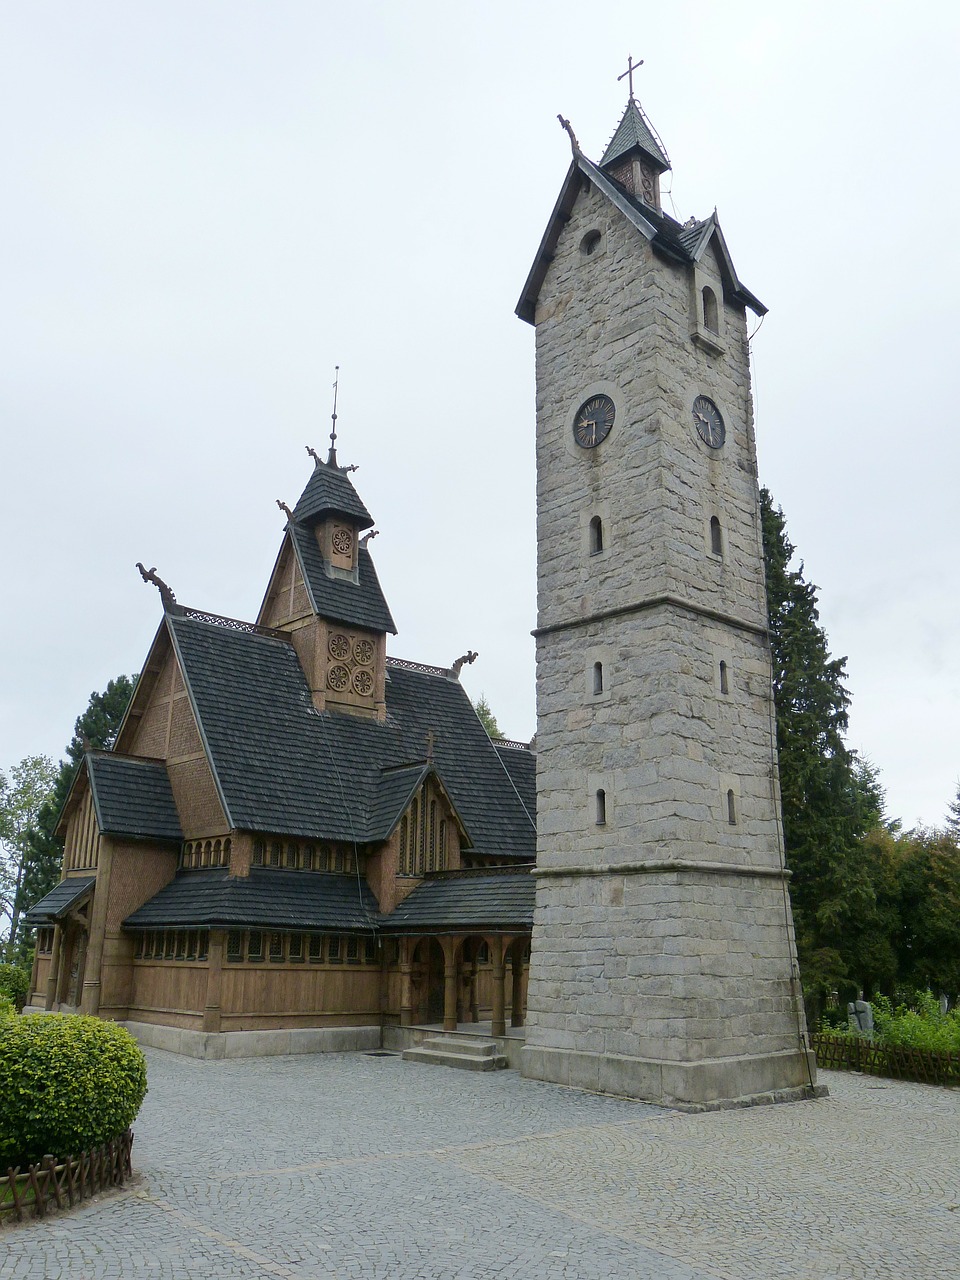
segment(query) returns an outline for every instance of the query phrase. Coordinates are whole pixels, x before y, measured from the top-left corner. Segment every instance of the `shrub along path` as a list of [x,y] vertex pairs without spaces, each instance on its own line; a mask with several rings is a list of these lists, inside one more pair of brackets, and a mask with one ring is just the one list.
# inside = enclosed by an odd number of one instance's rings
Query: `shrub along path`
[[808,1280],[889,1277],[931,1280],[954,1274],[960,1243],[960,1192],[955,1154],[960,1144],[960,1091],[843,1073],[824,1073],[832,1096],[822,1101],[698,1115],[682,1114],[523,1080],[513,1072],[474,1074],[356,1054],[203,1063],[148,1050],[150,1092],[135,1124],[134,1166],[142,1176],[134,1188],[73,1212],[0,1232],[0,1277],[21,1280],[97,1280],[137,1274],[164,1280],[210,1277],[338,1278],[556,1280],[628,1277],[632,1280]]

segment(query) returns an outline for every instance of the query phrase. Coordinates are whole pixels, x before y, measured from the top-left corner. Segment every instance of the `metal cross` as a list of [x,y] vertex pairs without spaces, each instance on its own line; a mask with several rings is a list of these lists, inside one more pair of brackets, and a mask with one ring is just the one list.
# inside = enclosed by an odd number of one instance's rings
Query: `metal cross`
[[427,761],[432,762],[433,758],[433,754],[436,738],[440,735],[436,735],[433,730],[429,730],[427,734]]
[[633,84],[633,72],[643,65],[644,60],[634,63],[631,55],[628,55],[628,67],[626,71],[618,77],[618,82],[625,78],[628,78],[629,94],[631,101],[634,97]]

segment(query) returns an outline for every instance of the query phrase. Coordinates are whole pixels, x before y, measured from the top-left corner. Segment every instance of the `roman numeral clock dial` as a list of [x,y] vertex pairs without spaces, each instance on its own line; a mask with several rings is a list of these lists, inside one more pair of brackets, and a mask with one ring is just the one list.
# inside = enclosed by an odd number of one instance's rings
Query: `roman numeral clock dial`
[[610,433],[615,420],[615,404],[607,395],[597,395],[586,401],[579,409],[574,419],[573,432],[576,443],[584,448],[593,448],[600,444]]

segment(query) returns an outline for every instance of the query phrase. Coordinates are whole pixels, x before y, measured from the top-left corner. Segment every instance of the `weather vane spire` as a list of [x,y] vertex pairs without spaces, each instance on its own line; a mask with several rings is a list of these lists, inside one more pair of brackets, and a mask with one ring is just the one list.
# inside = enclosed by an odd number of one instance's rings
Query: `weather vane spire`
[[644,61],[643,59],[635,63],[632,58],[632,55],[628,55],[628,69],[618,77],[618,82],[623,80],[624,78],[628,78],[629,94],[630,101],[634,100],[633,77],[633,72],[643,65]]
[[332,429],[330,435],[330,447],[327,461],[327,465],[337,467],[336,447],[337,399],[338,395],[339,365],[335,365],[335,380],[333,384],[333,398]]

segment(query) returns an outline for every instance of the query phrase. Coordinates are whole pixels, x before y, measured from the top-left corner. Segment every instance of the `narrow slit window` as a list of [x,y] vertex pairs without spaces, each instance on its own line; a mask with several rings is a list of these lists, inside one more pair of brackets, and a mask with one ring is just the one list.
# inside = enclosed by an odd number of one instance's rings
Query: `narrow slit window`
[[727,805],[728,823],[731,825],[737,825],[736,798],[733,789],[727,789]]
[[722,659],[719,663],[719,673],[720,691],[722,695],[727,695],[729,692],[727,664]]
[[239,931],[230,931],[227,937],[226,958],[228,962],[235,963],[241,962],[243,958],[243,933]]
[[710,522],[710,530],[711,550],[713,554],[722,557],[723,553],[723,543],[721,525],[718,517],[712,516]]
[[323,957],[323,940],[322,936],[314,936],[310,936],[309,945],[309,963],[322,963]]
[[341,938],[338,936],[331,936],[328,941],[327,954],[329,963],[342,963],[342,955]]
[[302,934],[295,934],[290,936],[289,949],[289,959],[291,963],[302,963],[304,956],[304,939]]
[[590,554],[594,555],[604,551],[603,527],[602,520],[598,515],[591,519],[589,527],[589,536]]
[[283,963],[285,956],[284,935],[276,933],[270,934],[269,954],[269,958],[272,963]]
[[263,960],[263,934],[258,931],[249,932],[248,941],[248,951],[247,949],[248,960],[252,962],[258,962]]
[[602,693],[604,689],[603,674],[603,667],[602,663],[598,661],[593,664],[593,694],[598,695]]
[[598,789],[595,796],[596,808],[596,825],[605,825],[606,821],[606,801],[605,790]]
[[718,333],[718,309],[716,296],[714,292],[709,286],[705,286],[702,291],[703,323],[705,328],[714,333]]

